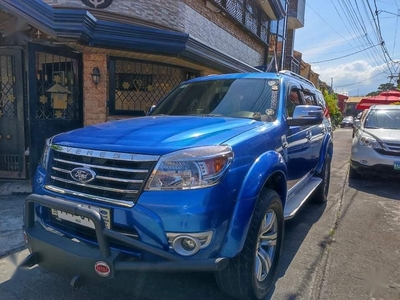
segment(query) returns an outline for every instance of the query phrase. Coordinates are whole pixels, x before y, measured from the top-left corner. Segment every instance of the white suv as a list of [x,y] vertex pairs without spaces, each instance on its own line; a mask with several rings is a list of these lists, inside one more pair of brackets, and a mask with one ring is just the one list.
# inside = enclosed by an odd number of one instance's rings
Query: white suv
[[363,116],[361,120],[356,122],[356,131],[352,142],[350,168],[349,178],[358,179],[361,175],[366,173],[379,174],[383,176],[400,175],[400,105],[375,105],[370,107],[368,111]]

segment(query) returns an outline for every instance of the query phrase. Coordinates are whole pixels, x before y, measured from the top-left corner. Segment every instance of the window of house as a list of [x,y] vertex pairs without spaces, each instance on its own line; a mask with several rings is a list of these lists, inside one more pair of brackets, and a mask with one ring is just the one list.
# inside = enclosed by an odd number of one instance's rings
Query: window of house
[[156,104],[176,86],[181,82],[199,76],[198,71],[188,69],[176,66],[128,59],[111,57],[109,65],[110,78],[109,89],[109,115],[131,115],[144,116],[151,106]]

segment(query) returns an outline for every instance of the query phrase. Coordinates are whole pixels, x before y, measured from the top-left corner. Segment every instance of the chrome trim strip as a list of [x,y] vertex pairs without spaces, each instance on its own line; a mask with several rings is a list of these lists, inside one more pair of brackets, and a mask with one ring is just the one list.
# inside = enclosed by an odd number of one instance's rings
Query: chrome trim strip
[[[104,180],[120,182],[129,183],[142,184],[143,182],[143,180],[126,179],[120,178],[115,178],[103,176],[96,175],[95,179],[96,178]],[[53,166],[52,169],[60,172],[69,174],[71,171]]]
[[96,196],[84,193],[77,192],[72,190],[59,188],[51,185],[45,185],[44,188],[51,191],[56,193],[65,194],[82,197],[101,202],[109,203],[109,204],[122,206],[127,207],[129,208],[134,206],[134,202],[130,201],[117,200],[115,199],[107,198],[99,196]]
[[70,174],[69,173],[72,171],[64,169],[52,166],[52,169],[56,171],[60,171],[59,172]]
[[137,194],[138,192],[138,190],[128,190],[111,188],[107,187],[103,187],[89,184],[81,183],[75,181],[63,179],[56,176],[51,176],[50,175],[51,179],[67,183],[85,187],[101,190],[103,190],[113,192],[122,193],[133,194]]
[[65,163],[82,166],[85,167],[103,169],[108,170],[125,172],[140,173],[148,173],[149,171],[150,170],[131,169],[120,168],[112,167],[108,167],[96,165],[86,163],[82,163],[73,161],[62,160],[64,159],[52,158],[56,161],[60,162]]
[[96,176],[96,178],[104,180],[120,182],[129,183],[142,184],[143,182],[143,180],[126,179],[120,178],[115,178],[103,176]]
[[157,155],[153,155],[133,154],[116,152],[104,151],[94,150],[78,148],[56,145],[52,144],[51,147],[52,150],[69,154],[81,156],[102,158],[125,161],[156,161],[161,157]]

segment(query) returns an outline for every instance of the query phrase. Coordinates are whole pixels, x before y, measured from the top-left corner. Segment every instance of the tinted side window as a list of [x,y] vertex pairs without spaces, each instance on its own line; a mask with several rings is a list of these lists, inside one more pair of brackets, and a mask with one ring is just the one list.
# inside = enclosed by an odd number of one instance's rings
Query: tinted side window
[[317,102],[315,98],[315,95],[310,93],[304,93],[304,101],[306,105],[317,105]]
[[293,115],[294,110],[296,106],[302,104],[302,98],[299,89],[295,88],[291,88],[286,101],[286,114],[288,117],[292,117]]

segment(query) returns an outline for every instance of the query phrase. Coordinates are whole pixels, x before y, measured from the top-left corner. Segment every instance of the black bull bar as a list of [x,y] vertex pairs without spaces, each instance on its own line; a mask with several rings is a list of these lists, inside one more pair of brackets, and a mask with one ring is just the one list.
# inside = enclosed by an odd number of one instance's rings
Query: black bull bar
[[[74,277],[71,283],[76,289],[79,282],[89,279],[113,278],[120,271],[148,271],[163,272],[168,271],[172,272],[195,271],[221,271],[228,263],[228,259],[224,258],[194,259],[186,259],[165,250],[144,243],[107,228],[99,212],[82,206],[76,203],[53,197],[43,195],[31,194],[26,199],[24,210],[24,234],[31,253],[20,266],[29,267],[37,264],[62,275]],[[77,242],[49,231],[35,221],[35,203],[46,207],[51,208],[75,215],[86,217],[92,221],[95,227],[95,232],[98,243],[98,248]],[[138,249],[162,258],[160,261],[133,261],[124,259],[119,250],[110,249],[109,239],[113,239],[133,248]],[[100,275],[94,268],[99,262],[106,263],[109,270]]]

